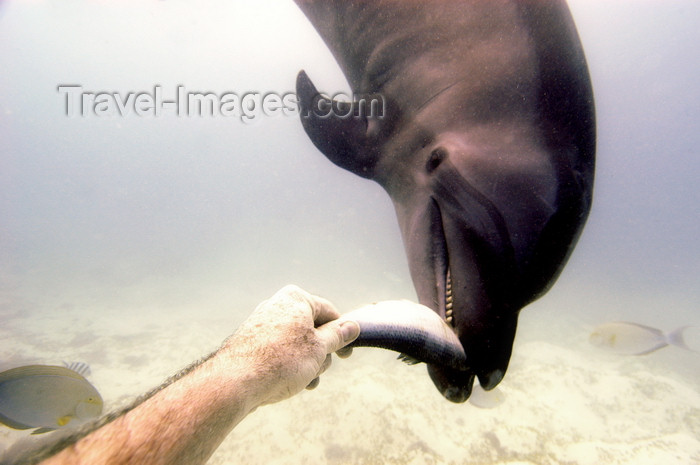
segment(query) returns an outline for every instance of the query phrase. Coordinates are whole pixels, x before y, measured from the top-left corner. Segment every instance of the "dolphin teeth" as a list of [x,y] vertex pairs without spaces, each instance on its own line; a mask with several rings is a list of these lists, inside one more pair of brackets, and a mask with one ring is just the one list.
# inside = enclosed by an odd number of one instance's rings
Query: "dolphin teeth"
[[453,306],[454,298],[452,292],[452,283],[451,274],[449,268],[447,270],[445,284],[445,321],[451,326],[453,326]]

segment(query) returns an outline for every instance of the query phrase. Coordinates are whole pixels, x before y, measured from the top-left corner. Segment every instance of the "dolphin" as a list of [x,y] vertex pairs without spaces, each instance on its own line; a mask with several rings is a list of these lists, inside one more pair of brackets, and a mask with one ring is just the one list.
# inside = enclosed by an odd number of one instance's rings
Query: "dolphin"
[[452,402],[464,402],[469,397],[475,376],[485,390],[493,389],[503,378],[510,359],[519,311],[551,288],[576,244],[591,207],[596,143],[593,96],[585,57],[571,13],[563,0],[513,0],[295,0],[334,55],[355,96],[381,96],[384,110],[374,116],[364,109],[357,110],[360,97],[346,103],[332,101],[318,91],[304,70],[297,75],[297,96],[303,127],[315,146],[336,165],[380,184],[393,200],[418,300],[441,316],[454,331],[466,352],[466,364],[458,369],[448,363],[430,362],[427,369],[438,390]]

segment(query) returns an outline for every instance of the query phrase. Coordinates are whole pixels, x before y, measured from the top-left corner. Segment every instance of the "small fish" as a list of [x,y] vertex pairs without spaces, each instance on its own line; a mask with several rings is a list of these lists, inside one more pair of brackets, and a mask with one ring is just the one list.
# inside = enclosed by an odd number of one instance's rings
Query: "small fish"
[[360,334],[350,347],[377,347],[401,352],[399,359],[409,364],[422,362],[450,367],[454,369],[463,369],[466,365],[466,356],[463,348],[455,333],[439,315],[427,307],[407,300],[398,301],[382,301],[355,309],[341,316],[341,320],[354,320],[360,325]]
[[[20,430],[38,428],[31,434],[38,434],[64,427],[74,420],[81,422],[99,416],[103,407],[103,401],[97,390],[79,373],[66,367],[41,365],[29,365],[11,369],[0,373],[0,423],[12,428]],[[83,373],[88,369],[85,364],[77,366]]]
[[596,347],[624,355],[643,355],[653,352],[669,345],[673,345],[690,350],[683,339],[683,332],[690,327],[686,326],[677,329],[665,335],[660,329],[629,322],[609,322],[595,328],[589,337],[589,342]]
[[[350,346],[355,347],[377,347],[400,352],[398,359],[410,365],[423,362],[447,366],[459,370],[466,366],[466,357],[463,347],[454,332],[440,316],[428,307],[406,300],[398,301],[382,301],[359,308],[342,315],[340,319],[356,321],[360,327],[360,335]],[[484,409],[493,409],[505,402],[505,395],[498,387],[486,392],[478,383],[474,383],[469,401],[474,406]]]

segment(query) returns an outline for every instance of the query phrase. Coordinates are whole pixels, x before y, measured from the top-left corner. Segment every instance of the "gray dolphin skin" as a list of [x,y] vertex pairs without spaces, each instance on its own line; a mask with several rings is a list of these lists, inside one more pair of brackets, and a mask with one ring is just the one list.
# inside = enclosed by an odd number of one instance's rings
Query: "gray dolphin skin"
[[297,0],[298,4],[332,52],[355,94],[381,96],[385,105],[381,115],[370,115],[347,108],[358,104],[334,102],[321,95],[303,70],[296,79],[303,127],[317,148],[338,166],[379,183],[390,195],[396,211],[418,300],[441,316],[458,336],[467,357],[464,367],[456,368],[450,363],[429,362],[428,371],[438,390],[450,401],[463,402],[469,397],[475,376],[485,389],[492,389],[502,380],[509,362],[520,309],[545,293],[559,275],[578,238],[591,206],[594,173],[595,133],[593,96],[585,58],[567,3],[555,0],[456,0],[434,1],[404,0]]

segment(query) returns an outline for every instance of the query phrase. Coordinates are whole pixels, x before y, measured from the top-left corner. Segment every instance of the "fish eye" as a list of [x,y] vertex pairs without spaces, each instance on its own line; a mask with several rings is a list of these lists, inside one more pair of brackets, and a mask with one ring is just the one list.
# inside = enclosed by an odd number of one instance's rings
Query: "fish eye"
[[426,164],[426,171],[431,174],[442,162],[448,156],[447,150],[441,147],[439,147],[434,149],[431,153],[429,158]]

